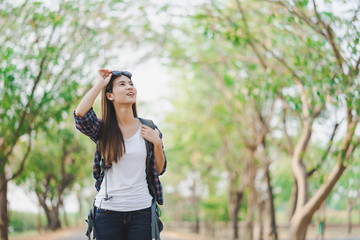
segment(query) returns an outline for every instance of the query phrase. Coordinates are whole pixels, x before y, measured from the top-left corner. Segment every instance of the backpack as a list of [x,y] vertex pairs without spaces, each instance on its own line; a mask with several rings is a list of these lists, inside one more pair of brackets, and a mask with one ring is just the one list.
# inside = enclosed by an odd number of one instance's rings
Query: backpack
[[[151,211],[151,215],[152,239],[159,240],[160,240],[160,233],[163,229],[163,225],[160,219],[161,213],[161,212],[156,200],[156,192],[155,185],[153,181],[151,165],[151,157],[153,153],[154,155],[154,148],[153,144],[145,139],[147,153],[146,162],[146,176],[150,194],[151,194],[153,198],[152,202]],[[150,128],[155,129],[156,127],[152,120],[139,118],[142,123],[143,124],[150,127]]]

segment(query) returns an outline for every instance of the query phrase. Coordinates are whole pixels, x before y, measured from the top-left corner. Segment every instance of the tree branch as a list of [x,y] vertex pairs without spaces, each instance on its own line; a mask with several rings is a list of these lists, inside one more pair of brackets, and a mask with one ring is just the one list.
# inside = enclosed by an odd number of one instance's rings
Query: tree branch
[[356,129],[356,126],[359,122],[360,119],[358,115],[348,126],[344,137],[340,145],[339,149],[338,160],[330,173],[326,182],[320,186],[320,187],[310,200],[306,204],[302,210],[299,214],[307,216],[312,216],[316,210],[320,207],[321,204],[326,198],[330,193],[334,186],[337,182],[343,173],[346,168],[346,166],[344,163],[345,160],[350,157],[350,154],[354,151],[350,147],[350,145]]
[[278,56],[272,51],[266,47],[266,45],[260,42],[259,41],[259,45],[262,47],[268,52],[276,59],[293,75],[294,79],[295,82],[300,89],[301,94],[302,108],[302,114],[305,119],[311,117],[307,101],[306,93],[305,92],[304,85],[300,78],[296,73],[294,69],[293,69],[288,65],[284,59]]
[[6,157],[8,157],[12,152],[14,147],[20,136],[20,132],[23,127],[26,117],[28,114],[28,109],[32,103],[35,91],[43,73],[44,69],[45,62],[47,57],[47,52],[49,48],[52,37],[56,28],[55,24],[52,29],[52,31],[49,37],[46,48],[45,47],[45,52],[42,58],[41,57],[40,67],[39,71],[35,79],[27,104],[24,109],[22,113],[18,127],[13,136],[13,141],[11,145],[10,150],[6,153]]
[[[318,22],[318,24],[313,22],[304,12],[300,11],[296,11],[296,9],[292,9],[283,2],[281,1],[267,1],[269,2],[277,4],[284,7],[285,8],[291,13],[295,15],[305,22],[305,23],[319,34],[327,39],[329,42],[335,55],[336,61],[341,70],[342,68],[342,64],[343,60],[344,60],[339,51],[336,45],[331,27],[323,21],[321,20],[320,15],[317,10],[317,7],[315,1],[313,0],[314,10],[314,12]],[[319,28],[319,24],[323,27],[325,31]]]
[[335,55],[338,66],[342,69],[342,65],[343,59],[337,47],[334,38],[334,34],[333,36],[332,30],[329,25],[324,22],[320,17],[318,10],[317,12],[317,7],[315,1],[316,0],[312,0],[313,4],[314,10],[315,15],[319,23],[323,26],[326,31],[326,37],[330,43],[330,44]]
[[319,28],[317,24],[312,21],[307,15],[300,11],[301,12],[297,12],[296,9],[292,9],[288,6],[282,1],[266,1],[271,3],[279,5],[283,7],[291,13],[298,17],[298,18],[302,20],[310,27],[316,32],[323,36],[324,37],[326,37],[326,34]]
[[351,158],[355,150],[359,147],[360,143],[360,137],[359,137],[354,144],[351,144],[348,151],[347,158]]
[[29,138],[27,149],[25,155],[24,155],[22,160],[18,169],[8,180],[9,181],[14,179],[18,177],[22,172],[23,171],[25,162],[28,157],[29,154],[31,150],[32,144],[31,130],[29,126],[28,130],[28,134]]
[[[353,134],[350,137],[349,135],[350,140],[348,145],[346,145],[347,149],[345,152],[345,159],[349,159],[354,151],[355,151],[356,146],[358,146],[359,142],[359,138],[358,138],[356,143],[352,144],[351,145],[351,140],[352,140],[355,133],[356,127],[358,124],[360,120],[360,117],[358,116],[356,116],[349,126],[350,129],[352,129],[351,133]],[[345,137],[347,137],[346,135]]]
[[281,144],[278,140],[278,139],[274,137],[271,135],[270,134],[271,141],[273,144],[277,146],[280,150],[284,150],[287,154],[288,152],[289,154],[287,146],[285,144]]
[[294,177],[295,177],[298,187],[298,197],[296,209],[296,212],[302,210],[300,209],[304,206],[308,199],[308,187],[306,173],[306,167],[303,161],[303,159],[307,149],[312,133],[312,119],[307,120],[303,122],[302,132],[295,147],[294,152],[291,159],[291,163]]
[[235,0],[237,4],[238,10],[240,11],[241,15],[245,28],[245,32],[247,36],[247,38],[251,47],[255,53],[261,64],[264,69],[266,70],[268,67],[266,63],[263,59],[255,45],[252,39],[249,28],[246,16],[244,11],[239,0]]
[[285,148],[290,156],[291,155],[292,155],[294,151],[293,141],[288,133],[286,125],[286,120],[287,112],[289,108],[288,104],[286,102],[282,96],[281,97],[280,93],[277,93],[278,96],[282,102],[284,111],[284,113],[282,117],[283,129],[285,135],[286,141],[287,143]]
[[310,177],[319,169],[326,159],[330,151],[333,144],[333,140],[339,125],[339,123],[336,123],[333,130],[330,140],[329,139],[327,150],[326,150],[321,158],[320,162],[312,169],[308,172],[307,173],[307,177]]
[[359,73],[360,58],[360,55],[356,63],[355,68],[355,72],[357,76]]

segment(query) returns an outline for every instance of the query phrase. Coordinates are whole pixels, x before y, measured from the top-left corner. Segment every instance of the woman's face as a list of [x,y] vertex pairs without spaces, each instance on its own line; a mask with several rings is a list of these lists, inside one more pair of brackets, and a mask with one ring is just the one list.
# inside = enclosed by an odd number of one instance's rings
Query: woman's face
[[135,87],[131,79],[130,79],[124,75],[121,75],[121,76],[113,80],[113,86],[112,93],[107,93],[107,95],[108,99],[114,103],[123,104],[132,104],[136,102],[137,89]]

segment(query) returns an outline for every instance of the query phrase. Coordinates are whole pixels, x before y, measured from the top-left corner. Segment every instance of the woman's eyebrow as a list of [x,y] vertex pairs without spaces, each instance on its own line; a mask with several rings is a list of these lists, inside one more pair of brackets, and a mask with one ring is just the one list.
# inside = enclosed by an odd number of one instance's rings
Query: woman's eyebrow
[[[124,80],[119,80],[118,83],[125,83],[126,81]],[[132,83],[133,83],[132,80],[130,80],[127,82]]]

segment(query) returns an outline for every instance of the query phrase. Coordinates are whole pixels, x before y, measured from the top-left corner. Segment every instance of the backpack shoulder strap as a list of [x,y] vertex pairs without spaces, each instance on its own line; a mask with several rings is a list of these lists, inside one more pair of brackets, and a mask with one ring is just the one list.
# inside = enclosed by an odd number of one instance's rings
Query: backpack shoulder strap
[[[153,198],[156,202],[156,193],[155,188],[152,177],[153,175],[152,169],[152,165],[151,158],[154,153],[153,152],[153,148],[154,150],[153,144],[145,139],[147,155],[146,160],[146,173],[147,177],[146,178],[147,180],[150,193],[153,197]],[[153,129],[155,129],[155,125],[152,120],[148,119],[139,118],[142,124],[143,124]]]
[[150,127],[150,128],[155,129],[155,125],[153,121],[149,119],[147,119],[139,118],[142,123],[143,124]]

